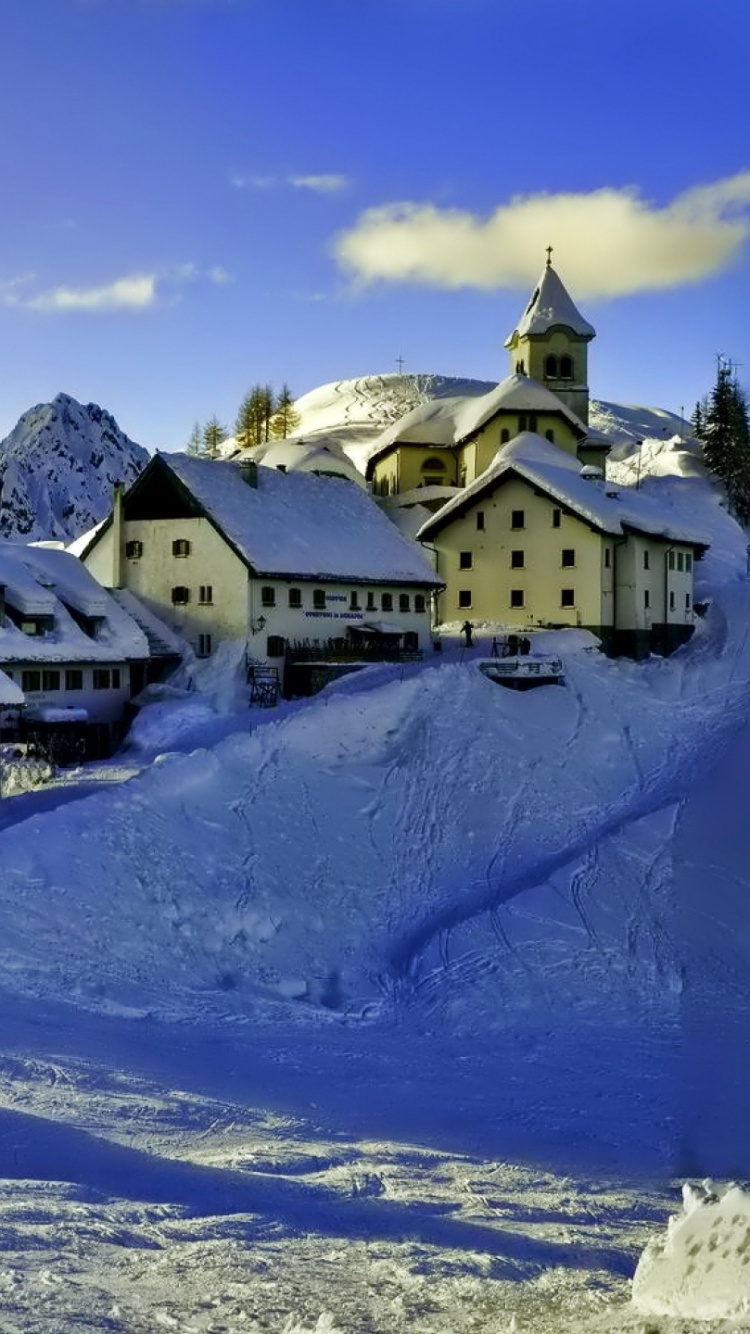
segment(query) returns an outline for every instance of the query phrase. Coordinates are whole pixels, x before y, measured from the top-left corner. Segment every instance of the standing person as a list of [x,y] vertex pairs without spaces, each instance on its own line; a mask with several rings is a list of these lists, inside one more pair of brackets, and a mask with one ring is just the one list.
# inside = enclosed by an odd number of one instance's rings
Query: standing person
[[461,628],[461,632],[465,637],[465,647],[471,647],[473,642],[473,628],[471,622],[467,620],[464,623]]

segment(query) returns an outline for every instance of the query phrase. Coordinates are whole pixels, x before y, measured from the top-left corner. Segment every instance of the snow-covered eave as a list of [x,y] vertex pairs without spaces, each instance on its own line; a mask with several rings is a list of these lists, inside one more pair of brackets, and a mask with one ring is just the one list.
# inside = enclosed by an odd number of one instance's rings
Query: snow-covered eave
[[557,414],[565,420],[578,438],[579,444],[583,446],[589,431],[575,414],[560,400],[558,405],[551,405],[547,407],[534,409],[526,409],[499,404],[494,411],[463,435],[456,438],[454,442],[454,447],[461,447],[472,442],[484,429],[502,415],[510,415],[517,416],[521,413],[531,411],[543,412],[547,415],[553,416]]
[[639,523],[629,518],[623,518],[621,522],[623,534],[634,533],[660,539],[671,544],[692,547],[698,560],[702,558],[711,545],[704,535],[691,534],[683,530],[676,529],[669,525]]
[[459,489],[456,484],[448,485],[429,484],[416,487],[385,497],[379,498],[379,503],[386,512],[390,509],[407,508],[433,500],[442,499],[447,503],[455,497]]
[[557,502],[563,510],[573,515],[593,530],[608,536],[622,536],[622,522],[618,519],[610,525],[603,522],[588,511],[579,507],[563,489],[554,487],[547,479],[542,479],[532,468],[527,468],[515,461],[508,461],[492,470],[488,470],[458,496],[443,507],[418,530],[417,540],[421,541],[439,530],[469,507],[484,494],[503,484],[509,477],[516,476],[542,494]]
[[501,402],[486,416],[462,435],[455,434],[452,440],[436,442],[420,439],[397,438],[373,452],[367,460],[365,474],[366,480],[371,480],[375,464],[399,448],[420,448],[432,450],[452,450],[469,444],[489,425],[503,415],[518,416],[519,412],[530,411],[542,411],[551,416],[558,415],[566,421],[578,439],[579,447],[593,449],[612,448],[605,435],[590,430],[581,421],[560,399],[557,403],[535,409],[526,409],[507,405]]
[[398,574],[383,573],[371,575],[323,572],[309,573],[301,573],[290,571],[286,570],[264,570],[254,572],[258,578],[311,583],[343,583],[361,586],[435,587],[445,587],[444,583],[437,576],[425,575],[410,575],[402,571]]
[[522,333],[518,325],[505,340],[503,346],[510,350],[523,338],[530,337],[540,340],[544,340],[554,332],[561,331],[569,335],[573,341],[586,342],[592,341],[596,336],[595,330],[586,333],[571,329],[569,325],[560,320],[539,330],[534,330],[531,326]]
[[82,562],[94,549],[112,525],[114,516],[111,514],[98,524],[88,535],[88,539],[82,547],[78,545],[86,536],[75,540],[67,549]]
[[94,647],[100,651],[93,651],[89,646],[53,643],[46,643],[42,640],[36,641],[29,638],[28,645],[20,645],[0,643],[0,671],[4,664],[35,663],[62,666],[73,663],[87,665],[114,664],[147,661],[150,654],[146,651],[123,651],[122,646],[110,645],[99,645]]

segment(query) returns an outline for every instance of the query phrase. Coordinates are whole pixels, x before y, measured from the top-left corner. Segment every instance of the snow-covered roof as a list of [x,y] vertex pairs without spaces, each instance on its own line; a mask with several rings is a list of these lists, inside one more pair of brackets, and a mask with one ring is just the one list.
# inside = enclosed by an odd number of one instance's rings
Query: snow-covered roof
[[66,550],[76,557],[80,558],[87,549],[93,544],[93,540],[96,535],[102,528],[107,521],[105,517],[67,545]]
[[[145,636],[134,621],[97,582],[73,555],[63,550],[2,542],[0,546],[0,585],[4,585],[6,608],[22,617],[50,619],[51,627],[38,634],[26,634],[7,613],[4,624],[0,624],[0,662],[107,662],[148,658],[149,650]],[[76,615],[97,621],[96,638],[86,632],[78,622]]]
[[506,340],[505,347],[511,347],[516,336],[520,338],[547,333],[551,328],[562,326],[588,341],[595,336],[595,329],[580,313],[555,270],[548,263],[516,327]]
[[25,701],[25,697],[20,687],[7,676],[5,672],[0,671],[0,706],[8,707],[15,706],[22,706]]
[[144,633],[152,656],[182,657],[186,651],[187,643],[168,626],[129,589],[112,589],[111,596],[137,624]]
[[410,443],[428,445],[433,448],[456,446],[481,429],[499,412],[529,412],[557,414],[565,419],[584,445],[590,440],[598,445],[610,443],[601,432],[589,430],[576,414],[555,394],[545,386],[525,375],[513,374],[506,377],[484,395],[441,399],[422,404],[383,431],[376,441],[368,460],[368,476],[376,459],[398,444]]
[[234,455],[235,463],[249,458],[265,466],[288,472],[300,471],[344,477],[365,487],[365,478],[332,437],[322,436],[314,438],[291,437],[256,446]]
[[270,468],[258,467],[255,486],[245,481],[235,462],[212,461],[183,454],[158,454],[148,468],[165,467],[180,481],[255,573],[270,576],[434,585],[440,584],[422,551],[399,532],[365,491],[349,481],[302,472],[282,473]]
[[24,550],[24,560],[27,566],[33,567],[35,574],[55,595],[71,607],[88,617],[100,617],[106,615],[109,598],[107,593],[80,562],[62,549],[30,543]]
[[408,490],[395,493],[385,498],[380,499],[379,503],[386,513],[396,509],[427,505],[431,502],[438,501],[442,504],[453,498],[457,493],[458,487],[454,485],[425,484]]
[[582,476],[578,460],[535,433],[523,432],[499,451],[490,467],[472,484],[460,492],[424,524],[417,535],[421,539],[429,538],[464,508],[510,473],[523,478],[600,531],[616,536],[632,530],[699,547],[710,545],[706,534],[671,520],[655,498],[638,490],[614,487],[609,483],[592,480]]

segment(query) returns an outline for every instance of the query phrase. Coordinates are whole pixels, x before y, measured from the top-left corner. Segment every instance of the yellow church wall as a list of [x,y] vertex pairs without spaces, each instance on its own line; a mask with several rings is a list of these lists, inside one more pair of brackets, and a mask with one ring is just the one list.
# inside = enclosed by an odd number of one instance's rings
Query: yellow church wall
[[[611,573],[604,581],[604,548],[613,544],[521,480],[513,477],[491,494],[478,498],[468,511],[436,534],[437,573],[446,583],[446,591],[438,596],[438,620],[485,620],[518,627],[544,623],[598,627],[612,624],[613,602]],[[573,606],[562,606],[562,589],[573,589]],[[523,606],[511,606],[511,590],[522,590]],[[573,551],[573,566],[563,566],[563,551]],[[513,567],[513,552],[523,552],[523,567]],[[514,510],[523,512],[523,527],[514,527]],[[559,510],[559,526],[554,526],[554,512]],[[462,561],[471,560],[470,568],[462,568]]]
[[[523,429],[529,429],[548,439],[547,432],[552,432],[552,443],[575,457],[577,452],[578,439],[564,417],[553,413],[520,414],[516,413],[501,413],[479,431],[471,443],[475,451],[475,472],[467,481],[467,485],[489,467],[503,443],[503,432],[508,431],[508,441],[513,439]],[[534,416],[536,424],[529,425],[529,417]]]
[[[427,446],[407,444],[397,448],[376,462],[373,469],[374,490],[376,494],[383,494],[381,487],[383,480],[387,478],[389,483],[388,495],[410,490],[431,481],[444,485],[456,485],[457,469],[455,456],[452,450],[445,448],[437,449]],[[442,471],[423,470],[423,466],[428,460],[443,464]]]

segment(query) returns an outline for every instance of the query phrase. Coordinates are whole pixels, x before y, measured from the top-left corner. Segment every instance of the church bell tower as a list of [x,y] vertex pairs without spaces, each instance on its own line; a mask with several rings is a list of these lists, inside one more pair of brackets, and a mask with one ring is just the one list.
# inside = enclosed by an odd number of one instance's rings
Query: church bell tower
[[528,304],[515,328],[504,344],[510,351],[511,373],[524,374],[541,383],[558,397],[588,426],[589,400],[587,354],[588,344],[595,336],[595,330],[579,312],[551,263],[552,247],[548,247],[546,265]]

